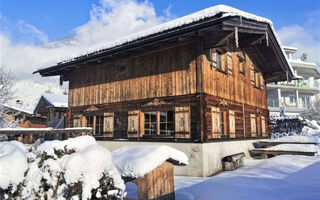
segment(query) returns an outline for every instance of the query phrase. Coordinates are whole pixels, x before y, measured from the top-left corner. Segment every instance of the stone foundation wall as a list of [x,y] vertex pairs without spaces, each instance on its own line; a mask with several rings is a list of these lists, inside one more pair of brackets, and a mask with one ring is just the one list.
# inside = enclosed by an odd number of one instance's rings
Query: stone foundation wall
[[189,165],[185,166],[174,166],[174,175],[183,176],[195,176],[202,177],[209,176],[222,170],[222,166],[221,159],[226,156],[237,153],[244,152],[246,153],[246,156],[250,156],[249,154],[249,150],[254,148],[252,144],[257,142],[257,140],[244,140],[242,141],[229,141],[223,142],[201,143],[183,143],[161,142],[142,142],[120,141],[97,141],[99,145],[104,147],[111,151],[115,150],[124,146],[137,145],[166,145],[174,148],[183,152],[188,156],[189,160]]

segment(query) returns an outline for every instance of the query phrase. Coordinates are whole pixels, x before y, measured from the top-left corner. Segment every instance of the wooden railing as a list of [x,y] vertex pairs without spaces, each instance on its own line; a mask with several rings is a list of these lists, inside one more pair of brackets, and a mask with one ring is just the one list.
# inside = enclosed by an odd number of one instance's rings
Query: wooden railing
[[67,128],[63,129],[43,128],[10,128],[0,129],[0,135],[2,140],[10,141],[11,140],[16,140],[20,141],[24,143],[31,143],[40,138],[47,141],[48,140],[63,140],[72,137],[74,137],[82,135],[91,135],[92,133],[92,128],[90,127],[82,127],[80,128]]

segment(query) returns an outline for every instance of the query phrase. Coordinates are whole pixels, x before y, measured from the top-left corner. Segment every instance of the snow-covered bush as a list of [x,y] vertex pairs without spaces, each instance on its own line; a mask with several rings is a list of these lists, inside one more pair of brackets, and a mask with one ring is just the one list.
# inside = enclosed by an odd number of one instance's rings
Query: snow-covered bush
[[28,165],[27,158],[24,147],[21,143],[17,142],[1,142],[0,145],[0,199],[13,199],[18,196],[24,183],[24,176],[28,169]]
[[301,115],[306,119],[310,120],[314,120],[318,122],[319,124],[320,122],[320,96],[318,95],[316,95],[315,101],[311,102],[310,106],[305,110],[303,111]]
[[[5,170],[0,169],[0,199],[73,199],[73,200],[80,199],[123,199],[125,196],[125,185],[112,161],[110,152],[106,149],[96,144],[96,141],[91,136],[82,136],[70,139],[63,141],[52,141],[43,143],[36,147],[29,146],[27,151],[22,144],[18,142],[11,143],[5,142],[0,143],[0,163],[2,168],[2,162],[7,162]],[[10,167],[14,165],[20,167]]]
[[293,117],[284,116],[286,117],[277,117],[271,118],[271,139],[274,139],[289,136],[320,136],[320,127],[315,120],[311,120],[305,119],[301,117],[297,117],[291,116]]

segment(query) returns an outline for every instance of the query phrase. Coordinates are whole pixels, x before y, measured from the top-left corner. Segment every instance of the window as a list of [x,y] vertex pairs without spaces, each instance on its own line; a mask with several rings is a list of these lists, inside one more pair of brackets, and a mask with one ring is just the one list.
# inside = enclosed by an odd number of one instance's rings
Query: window
[[218,51],[215,51],[216,59],[216,68],[222,70],[222,53]]
[[103,134],[104,117],[103,115],[98,115],[100,116],[96,116],[95,132],[95,134]]
[[237,58],[239,58],[238,63],[239,73],[244,75],[245,74],[244,67],[244,59],[240,57]]
[[163,112],[160,112],[160,134],[170,135],[173,134],[173,111],[167,111]]
[[245,73],[245,54],[241,51],[239,51],[237,57],[238,55],[238,65],[239,73],[244,75]]
[[222,111],[220,113],[220,130],[221,134],[225,136],[226,134],[226,130],[225,126],[226,124],[225,117],[225,113],[226,112]]
[[104,120],[104,116],[102,115],[99,115],[95,116],[88,116],[86,117],[87,127],[92,127],[93,129],[93,134],[103,134],[103,128]]
[[125,73],[126,69],[126,66],[124,65],[120,65],[116,66],[116,71],[117,73],[121,73],[121,74]]
[[145,129],[145,134],[151,135],[152,134],[157,134],[157,112],[145,112],[144,114],[145,120],[145,124],[144,131]]
[[145,112],[144,115],[145,120],[145,124],[144,128],[145,134],[150,135],[172,135],[174,131],[174,119],[173,115],[174,115],[173,111],[154,111],[150,112]]
[[308,107],[310,104],[310,97],[308,96],[302,96],[301,99],[303,108],[304,107]]
[[290,104],[292,104],[296,103],[296,99],[295,96],[291,95],[289,96],[290,102]]
[[93,118],[95,117],[91,116],[87,116],[86,119],[87,123],[87,127],[92,127],[93,129]]

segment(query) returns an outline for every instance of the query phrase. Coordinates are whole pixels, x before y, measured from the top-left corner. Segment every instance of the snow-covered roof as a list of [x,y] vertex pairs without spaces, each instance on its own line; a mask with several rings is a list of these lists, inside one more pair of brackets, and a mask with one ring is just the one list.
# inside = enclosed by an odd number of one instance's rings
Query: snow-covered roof
[[10,109],[15,110],[19,112],[20,112],[32,115],[33,113],[33,112],[27,109],[18,107],[17,106],[7,105],[9,104],[4,104],[3,106]]
[[[52,68],[59,67],[63,64],[69,63],[76,60],[95,55],[100,54],[104,52],[138,40],[146,38],[155,36],[156,34],[160,34],[164,32],[168,32],[173,31],[181,27],[181,28],[194,23],[211,18],[216,17],[220,18],[224,18],[232,16],[238,16],[244,19],[252,20],[269,24],[272,31],[276,39],[281,47],[281,44],[279,39],[276,34],[271,21],[272,20],[249,13],[224,5],[219,5],[210,7],[186,16],[164,23],[150,28],[143,31],[138,32],[116,40],[107,42],[103,46],[93,47],[87,49],[79,55],[75,55],[71,58],[66,59],[63,61],[58,63],[54,66],[50,67],[46,66],[33,73],[40,72],[40,75],[42,70]],[[289,66],[290,74],[294,75],[292,68],[287,60],[286,63]],[[286,56],[282,48],[280,48],[284,57]]]
[[289,46],[283,46],[281,47],[285,50],[283,51],[289,51],[294,53],[295,52],[298,50],[297,48]]
[[43,94],[42,97],[46,99],[49,104],[51,104],[51,106],[56,107],[68,107],[68,95],[54,94]]
[[171,147],[163,145],[141,145],[135,146],[123,147],[112,152],[112,159],[114,163],[122,177],[128,177],[135,178],[142,177],[156,168],[166,161],[170,161],[176,164],[188,165],[188,157],[182,152]]

